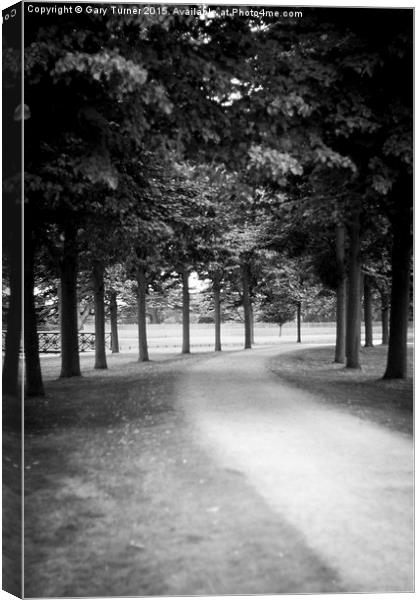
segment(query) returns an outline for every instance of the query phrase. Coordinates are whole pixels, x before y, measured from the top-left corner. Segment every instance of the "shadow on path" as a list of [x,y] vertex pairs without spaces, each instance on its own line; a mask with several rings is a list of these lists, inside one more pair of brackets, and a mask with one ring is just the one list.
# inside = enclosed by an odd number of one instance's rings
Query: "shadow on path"
[[307,545],[338,574],[346,592],[405,592],[413,590],[413,447],[411,438],[316,401],[316,396],[288,386],[268,370],[269,360],[280,351],[277,347],[251,352],[240,352],[199,362],[179,383],[178,396],[197,429],[197,436],[202,445],[221,465],[241,471],[272,508],[303,535]]

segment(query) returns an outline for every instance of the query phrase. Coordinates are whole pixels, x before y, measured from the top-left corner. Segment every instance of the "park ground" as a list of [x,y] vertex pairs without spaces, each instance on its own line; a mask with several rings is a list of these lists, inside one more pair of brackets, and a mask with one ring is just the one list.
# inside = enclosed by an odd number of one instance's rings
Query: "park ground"
[[385,347],[362,350],[363,371],[349,372],[332,363],[333,348],[306,344],[296,352],[296,345],[286,342],[252,351],[231,351],[220,354],[198,353],[183,357],[177,354],[152,354],[152,362],[140,365],[133,353],[109,356],[109,371],[94,371],[91,354],[82,358],[83,377],[58,381],[59,361],[55,356],[42,358],[47,397],[30,399],[26,403],[25,468],[25,593],[26,597],[248,594],[310,592],[405,591],[412,590],[412,382],[381,382],[386,355]]

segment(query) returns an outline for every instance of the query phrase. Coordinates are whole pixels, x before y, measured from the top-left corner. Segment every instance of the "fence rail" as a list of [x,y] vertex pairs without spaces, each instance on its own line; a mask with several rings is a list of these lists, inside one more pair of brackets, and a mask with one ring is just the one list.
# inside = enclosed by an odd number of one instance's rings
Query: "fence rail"
[[[57,331],[38,331],[39,353],[61,353],[61,334]],[[79,352],[93,351],[95,348],[95,332],[78,332],[78,338]],[[108,332],[105,336],[105,343],[111,350],[111,334]],[[5,351],[5,345],[6,331],[2,331],[2,350]]]

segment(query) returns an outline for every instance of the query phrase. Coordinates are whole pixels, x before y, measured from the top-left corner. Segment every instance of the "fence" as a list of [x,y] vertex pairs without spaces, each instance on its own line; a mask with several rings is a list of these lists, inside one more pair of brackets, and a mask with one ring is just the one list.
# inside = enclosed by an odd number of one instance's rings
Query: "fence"
[[[39,353],[61,353],[61,334],[57,331],[38,331]],[[95,348],[95,332],[78,332],[79,352],[93,351]],[[105,344],[111,349],[111,334],[105,334]],[[5,342],[6,332],[2,330],[2,349],[5,350]]]

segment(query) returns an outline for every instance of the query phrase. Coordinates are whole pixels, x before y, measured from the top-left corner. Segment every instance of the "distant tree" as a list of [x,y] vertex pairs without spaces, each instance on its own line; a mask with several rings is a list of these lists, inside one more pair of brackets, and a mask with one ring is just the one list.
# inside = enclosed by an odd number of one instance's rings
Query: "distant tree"
[[296,307],[292,298],[286,294],[274,294],[272,293],[265,297],[261,304],[260,318],[263,322],[274,323],[278,325],[280,330],[279,335],[281,335],[282,327],[285,323],[292,321],[296,315]]

